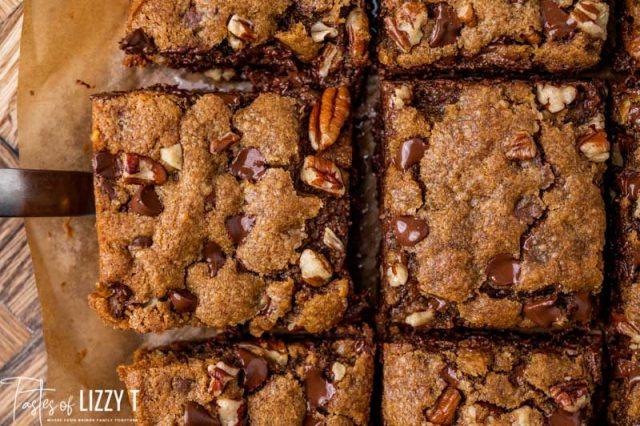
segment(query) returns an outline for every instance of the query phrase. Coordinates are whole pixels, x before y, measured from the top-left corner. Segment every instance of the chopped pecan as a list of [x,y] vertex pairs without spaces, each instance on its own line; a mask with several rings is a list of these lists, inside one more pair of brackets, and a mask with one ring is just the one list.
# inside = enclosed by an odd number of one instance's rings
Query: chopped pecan
[[235,133],[231,131],[225,133],[221,138],[211,141],[210,146],[210,153],[215,154],[222,152],[230,146],[239,141],[241,137]]
[[314,42],[321,43],[327,38],[334,38],[338,35],[338,31],[334,28],[327,25],[323,21],[318,21],[312,25],[311,30],[311,36]]
[[307,156],[304,161],[301,172],[301,178],[303,182],[310,186],[337,196],[343,196],[345,193],[345,187],[340,169],[332,162],[323,158],[315,156]]
[[322,78],[327,77],[330,73],[338,68],[342,60],[342,49],[332,43],[330,43],[325,46],[323,50],[319,57],[319,62],[320,66],[318,70],[318,75]]
[[236,50],[244,47],[246,41],[256,41],[256,35],[253,29],[253,23],[247,19],[243,18],[236,14],[231,16],[227,26],[229,34],[228,41],[232,48]]
[[430,422],[440,425],[448,425],[452,424],[455,418],[455,415],[457,408],[461,401],[461,396],[459,391],[453,387],[449,385],[438,399],[435,406],[427,411],[427,417]]
[[428,17],[426,6],[422,2],[410,1],[402,4],[396,11],[394,17],[387,17],[385,20],[385,25],[389,34],[394,40],[400,49],[405,53],[410,51],[412,47],[420,43],[424,35],[422,28],[427,23]]
[[367,63],[368,59],[368,46],[371,37],[369,31],[369,23],[367,15],[361,8],[355,8],[348,14],[345,26],[349,40],[349,54],[350,52],[352,62],[356,65],[363,65]]
[[350,95],[348,88],[343,86],[338,88],[328,88],[324,91],[320,102],[316,102],[312,110],[309,121],[309,136],[312,147],[316,150],[323,150],[334,144],[337,140],[344,125],[349,117],[351,104]]
[[609,18],[609,8],[607,4],[590,0],[580,0],[575,6],[572,12],[570,13],[569,22],[575,22],[578,28],[595,38],[606,39],[608,18]]
[[159,163],[147,157],[131,153],[124,153],[122,158],[123,168],[123,174],[122,172],[123,181],[127,184],[137,184],[141,185],[152,184],[161,185],[167,181],[167,174],[165,168]]
[[579,143],[579,149],[588,159],[594,162],[604,162],[610,157],[610,144],[604,130],[600,129],[583,137]]
[[183,160],[183,156],[181,144],[177,143],[169,147],[160,149],[161,160],[166,164],[172,168],[178,170],[182,170]]
[[590,397],[587,380],[573,380],[571,381],[563,382],[550,387],[549,391],[554,400],[563,410],[571,413],[575,413],[588,404]]
[[516,161],[520,161],[531,160],[536,156],[537,150],[535,142],[532,136],[526,132],[522,131],[516,133],[511,139],[507,140],[502,144],[505,151],[505,155],[509,160]]

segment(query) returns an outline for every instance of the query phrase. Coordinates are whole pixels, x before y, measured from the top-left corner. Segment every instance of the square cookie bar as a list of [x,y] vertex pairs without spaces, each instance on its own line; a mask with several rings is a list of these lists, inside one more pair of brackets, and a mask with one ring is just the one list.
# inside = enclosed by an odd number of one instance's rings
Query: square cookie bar
[[284,0],[263,1],[245,0],[226,0],[213,2],[193,1],[137,0],[131,3],[126,35],[120,44],[127,56],[126,63],[139,65],[151,62],[200,71],[210,70],[205,74],[215,79],[226,79],[257,70],[265,71],[299,83],[318,83],[324,86],[349,84],[357,80],[368,63],[369,23],[363,0],[306,0],[302,1]]
[[611,388],[610,420],[612,424],[625,425],[632,425],[640,423],[640,375],[640,211],[638,198],[640,186],[640,85],[633,81],[614,85],[613,90],[614,107],[613,120],[615,122],[612,161],[615,179],[613,187],[613,205],[615,212],[613,216],[614,242],[614,276],[616,284],[612,291],[612,303],[610,323],[610,351],[613,373]]
[[98,95],[93,98],[93,134],[95,189],[100,266],[98,287],[89,302],[105,321],[117,328],[148,332],[188,325],[219,328],[247,326],[255,336],[267,331],[319,333],[330,329],[354,312],[349,307],[355,299],[345,262],[350,204],[348,181],[352,157],[349,91],[344,87],[326,89],[323,93],[305,92],[288,96],[271,93],[249,95],[183,92],[162,86],[156,89]]
[[605,238],[605,212],[601,184],[610,148],[604,129],[603,104],[600,85],[582,82],[461,80],[382,82],[382,117],[384,132],[380,165],[383,231],[381,329],[395,332],[401,329],[468,327],[472,328],[529,329],[565,328],[588,325],[593,317],[603,279],[603,249]]
[[374,366],[374,349],[370,333],[365,332],[366,337],[357,339],[330,340],[326,339],[321,342],[300,342],[284,344],[280,341],[268,341],[237,343],[205,343],[136,352],[134,364],[119,367],[118,373],[129,391],[130,403],[136,405],[135,416],[138,425],[170,424],[192,426],[199,425],[250,426],[331,425],[368,425]]
[[476,336],[454,338],[414,337],[384,344],[382,353],[383,375],[383,396],[382,409],[385,426],[436,425],[547,425],[554,426],[599,424],[603,406],[601,361],[602,341],[600,336],[575,335],[551,338],[547,337],[512,338],[497,336]]
[[592,67],[600,61],[601,51],[607,36],[607,24],[609,16],[609,5],[603,0],[524,0],[520,1],[502,0],[381,0],[382,10],[382,33],[378,47],[378,59],[389,74],[418,73],[430,70],[480,70],[495,71],[499,70],[520,71],[536,69],[552,72],[575,71]]

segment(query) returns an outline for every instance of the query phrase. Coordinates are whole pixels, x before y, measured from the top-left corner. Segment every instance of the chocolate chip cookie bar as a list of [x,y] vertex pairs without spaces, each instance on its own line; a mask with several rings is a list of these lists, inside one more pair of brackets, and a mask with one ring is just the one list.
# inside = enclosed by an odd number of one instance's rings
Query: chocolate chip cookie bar
[[519,338],[475,336],[456,338],[414,337],[383,344],[383,396],[382,407],[384,424],[388,426],[404,426],[429,424],[442,425],[571,425],[604,424],[600,420],[602,403],[601,336],[579,336],[544,338]]
[[609,415],[612,424],[623,425],[632,425],[640,423],[640,386],[636,386],[640,381],[640,285],[639,281],[640,249],[638,194],[640,187],[640,87],[634,80],[629,82],[615,85],[613,90],[614,106],[613,120],[615,124],[612,162],[615,177],[613,205],[615,210],[614,221],[614,268],[616,285],[612,292],[612,304],[610,324],[610,352],[613,371],[613,379],[611,385],[611,402]]
[[379,315],[380,328],[393,334],[405,330],[457,327],[511,329],[546,329],[588,326],[594,315],[603,280],[603,251],[606,223],[601,184],[611,148],[604,130],[602,86],[596,83],[542,81],[435,80],[407,82],[383,82],[381,87],[383,134],[379,164],[383,235],[382,260],[382,300]]
[[119,367],[118,373],[128,389],[131,404],[136,406],[135,417],[138,425],[172,424],[189,426],[202,425],[267,425],[271,426],[308,425],[368,425],[373,376],[374,352],[370,331],[365,330],[364,337],[355,339],[330,340],[326,339],[321,342],[298,342],[286,344],[280,341],[258,341],[233,344],[211,342],[136,352],[134,364]]
[[382,0],[382,33],[378,47],[378,59],[389,74],[418,73],[431,70],[499,70],[520,71],[536,69],[552,72],[562,72],[582,70],[596,65],[600,60],[601,51],[607,36],[607,24],[609,17],[609,7],[606,1],[598,0],[557,1],[553,0],[447,0],[438,2],[422,0]]
[[622,17],[617,21],[620,33],[621,48],[616,63],[616,68],[626,71],[634,71],[638,69],[640,65],[640,4],[633,0],[622,0],[620,6],[622,9]]
[[243,0],[226,0],[214,2],[191,1],[169,2],[162,0],[138,0],[132,2],[125,36],[120,47],[126,52],[128,64],[144,64],[152,62],[202,71],[216,80],[229,79],[246,73],[257,78],[265,71],[282,78],[300,83],[318,83],[322,85],[344,85],[356,81],[368,63],[369,23],[364,0],[306,0],[302,1],[284,0],[263,1]]
[[183,92],[165,87],[146,90],[98,95],[93,98],[93,159],[100,266],[98,287],[89,302],[105,321],[115,327],[143,332],[158,331],[186,325],[211,327],[219,329],[245,327],[255,336],[267,331],[322,333],[339,324],[346,317],[353,318],[359,308],[345,264],[350,205],[347,187],[352,158],[349,90],[343,87],[329,88],[321,93],[308,91],[293,95],[266,93],[251,95]]

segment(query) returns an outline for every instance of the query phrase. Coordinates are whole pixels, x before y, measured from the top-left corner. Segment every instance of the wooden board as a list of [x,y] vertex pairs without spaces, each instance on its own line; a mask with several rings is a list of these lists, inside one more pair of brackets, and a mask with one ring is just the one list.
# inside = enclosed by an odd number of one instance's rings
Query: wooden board
[[[26,377],[44,379],[46,375],[46,355],[42,336],[40,308],[23,221],[19,219],[0,219],[0,379],[11,377]],[[17,141],[16,96],[18,73],[19,45],[23,9],[21,0],[0,0],[0,82],[0,163],[0,167],[17,167],[18,151]],[[13,402],[15,391],[14,386],[0,385],[0,425],[26,425],[35,424],[34,419],[26,412],[18,411],[15,423],[13,421]]]

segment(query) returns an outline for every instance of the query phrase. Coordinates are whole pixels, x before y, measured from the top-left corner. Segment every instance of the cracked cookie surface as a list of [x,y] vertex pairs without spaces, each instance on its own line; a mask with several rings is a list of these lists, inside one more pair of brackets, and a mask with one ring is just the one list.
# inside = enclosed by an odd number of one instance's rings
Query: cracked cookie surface
[[[309,115],[318,108],[328,111],[317,118],[321,124],[336,118],[336,99],[310,91],[297,97],[266,93],[251,95],[184,92],[162,87],[154,89],[99,95],[93,98],[93,142],[98,241],[100,252],[100,272],[97,290],[90,298],[90,304],[106,322],[118,328],[141,332],[158,331],[188,325],[221,328],[247,327],[254,336],[269,331],[324,333],[338,324],[346,314],[355,293],[344,265],[350,203],[346,188],[351,162],[351,125],[349,121],[349,92],[345,88],[327,89],[342,93],[340,124],[330,144],[314,150],[309,140]],[[330,300],[331,304],[318,310],[318,304]]]
[[403,328],[449,328],[455,326],[478,328],[560,328],[588,324],[593,316],[595,297],[602,287],[605,214],[600,184],[609,154],[609,143],[604,132],[603,104],[598,87],[586,83],[454,81],[440,80],[425,82],[382,82],[382,117],[384,133],[380,157],[383,231],[381,328],[396,332]]
[[526,425],[563,425],[596,424],[601,415],[602,396],[601,391],[601,337],[580,335],[567,337],[520,338],[476,336],[442,338],[416,337],[399,340],[383,344],[383,395],[382,408],[384,423],[389,426],[434,424],[473,425],[517,424]]
[[370,330],[365,328],[361,333],[361,338],[288,343],[273,340],[232,343],[213,342],[138,351],[133,364],[118,367],[119,376],[129,390],[136,390],[136,422],[140,425],[168,424],[253,425],[291,425],[314,424],[341,425],[368,425],[373,379],[374,347]]

